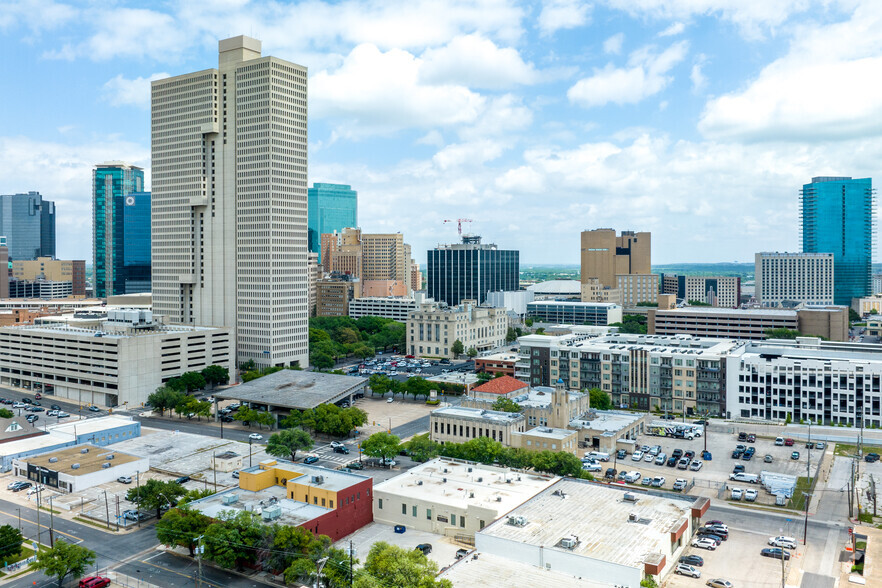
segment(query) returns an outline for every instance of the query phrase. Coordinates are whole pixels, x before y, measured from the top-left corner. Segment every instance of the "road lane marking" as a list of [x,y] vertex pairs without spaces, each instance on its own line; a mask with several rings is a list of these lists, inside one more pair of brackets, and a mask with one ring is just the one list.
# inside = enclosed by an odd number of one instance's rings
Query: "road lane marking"
[[[63,535],[71,538],[77,541],[81,542],[85,541],[83,539],[74,535],[65,532],[58,529],[52,529],[53,533]],[[2,514],[14,519],[18,518],[17,514],[8,513],[4,511],[0,510],[0,514]],[[23,516],[23,520],[35,525],[37,524],[35,520],[30,520]],[[50,530],[50,527],[43,525],[42,521],[38,528],[43,529]],[[36,512],[29,508],[24,509],[28,512]],[[42,534],[42,530],[40,533]]]

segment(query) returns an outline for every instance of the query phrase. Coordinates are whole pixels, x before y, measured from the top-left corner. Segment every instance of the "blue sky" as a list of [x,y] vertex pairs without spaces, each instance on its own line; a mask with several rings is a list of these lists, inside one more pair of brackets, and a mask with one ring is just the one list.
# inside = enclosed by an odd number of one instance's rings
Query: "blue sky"
[[150,167],[149,80],[216,66],[217,40],[242,33],[262,39],[264,52],[309,67],[309,181],[349,183],[359,192],[359,223],[366,232],[402,231],[422,265],[427,247],[457,239],[455,228],[443,219],[472,218],[470,230],[503,247],[520,249],[523,263],[576,263],[580,230],[599,227],[653,231],[653,262],[750,261],[759,250],[797,250],[800,241],[796,208],[799,187],[816,175],[876,176],[882,159],[882,2],[871,0],[548,0],[543,2],[427,0],[269,2],[242,0],[145,2],[6,0],[0,4],[0,73],[4,82],[0,115],[0,193],[37,190],[57,202],[58,256],[91,259],[91,165],[114,158]]

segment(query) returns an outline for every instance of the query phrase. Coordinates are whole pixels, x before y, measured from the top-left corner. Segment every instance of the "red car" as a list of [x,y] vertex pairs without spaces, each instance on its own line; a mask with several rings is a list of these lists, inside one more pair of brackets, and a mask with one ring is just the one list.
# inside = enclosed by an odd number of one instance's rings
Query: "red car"
[[793,446],[794,444],[794,440],[791,438],[786,438],[784,443],[786,447],[787,446]]
[[412,355],[406,355],[405,358],[408,359],[414,359],[414,355],[410,354]]
[[110,585],[111,582],[110,579],[98,576],[92,576],[85,578],[81,579],[78,584],[79,588],[103,588]]
[[35,399],[38,400],[42,399],[42,395],[40,393],[36,393],[35,395]]

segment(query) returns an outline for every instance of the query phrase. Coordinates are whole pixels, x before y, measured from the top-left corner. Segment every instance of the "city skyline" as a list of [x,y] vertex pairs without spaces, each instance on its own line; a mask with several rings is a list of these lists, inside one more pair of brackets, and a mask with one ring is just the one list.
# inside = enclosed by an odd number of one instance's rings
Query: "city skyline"
[[[310,68],[310,181],[349,184],[360,193],[360,224],[366,232],[404,232],[420,264],[434,245],[457,242],[456,231],[443,219],[473,218],[469,230],[504,248],[522,250],[522,263],[577,263],[581,230],[603,227],[653,232],[655,263],[751,260],[755,252],[799,250],[798,189],[815,176],[878,177],[880,106],[865,98],[882,54],[881,11],[873,2],[790,2],[774,5],[712,1],[701,4],[550,1],[542,4],[495,1],[473,4],[453,3],[443,9],[431,2],[373,4],[355,1],[337,5],[250,2],[204,8],[169,6],[159,10],[128,3],[101,10],[58,2],[40,11],[28,11],[25,3],[11,2],[0,8],[6,76],[14,87],[28,89],[8,96],[0,140],[0,193],[39,192],[58,203],[58,256],[92,260],[90,245],[78,236],[90,232],[90,168],[103,160],[125,160],[149,170],[149,80],[193,71],[211,61],[218,40],[245,32],[263,40],[266,54],[280,55]],[[149,41],[132,43],[132,35],[150,30]],[[305,32],[296,36],[285,33],[296,21]],[[860,39],[860,43],[830,42],[846,38]],[[813,83],[813,92],[793,91]]]

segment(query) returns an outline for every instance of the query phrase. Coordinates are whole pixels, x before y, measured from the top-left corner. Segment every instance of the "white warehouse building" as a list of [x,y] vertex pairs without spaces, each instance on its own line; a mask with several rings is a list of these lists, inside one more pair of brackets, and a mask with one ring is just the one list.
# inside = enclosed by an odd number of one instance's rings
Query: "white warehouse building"
[[750,418],[784,420],[789,416],[792,421],[810,420],[816,423],[853,426],[861,426],[861,414],[866,427],[882,427],[882,345],[829,342],[817,338],[802,337],[795,340],[771,340],[748,343],[731,351],[726,359],[727,395],[727,410],[732,418]]
[[64,325],[32,325],[0,328],[0,384],[40,391],[50,391],[57,397],[83,403],[113,407],[126,404],[139,407],[165,381],[189,371],[199,371],[210,365],[220,365],[235,374],[231,329],[227,328],[161,325],[152,322],[150,311],[109,312],[107,321],[94,328],[81,328]]

